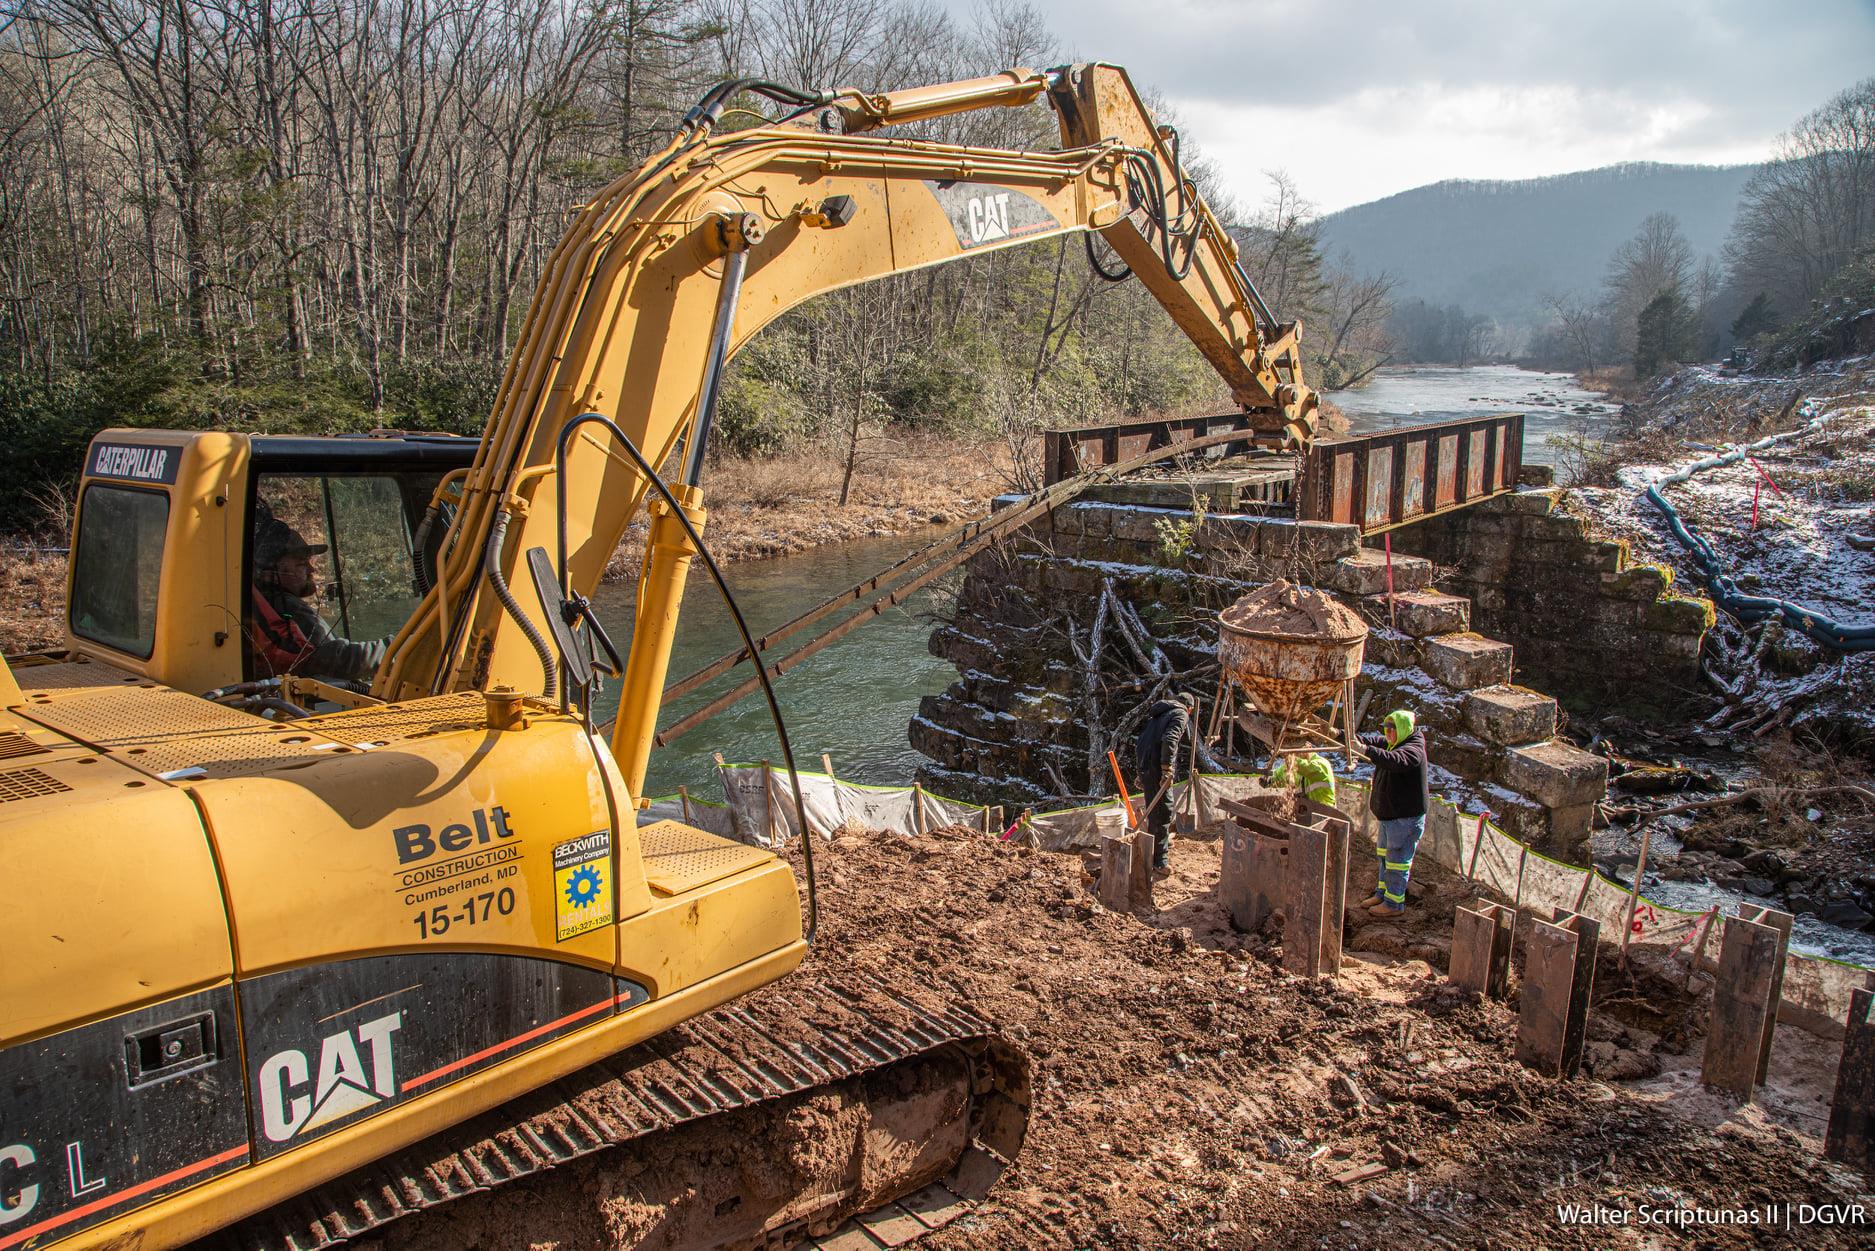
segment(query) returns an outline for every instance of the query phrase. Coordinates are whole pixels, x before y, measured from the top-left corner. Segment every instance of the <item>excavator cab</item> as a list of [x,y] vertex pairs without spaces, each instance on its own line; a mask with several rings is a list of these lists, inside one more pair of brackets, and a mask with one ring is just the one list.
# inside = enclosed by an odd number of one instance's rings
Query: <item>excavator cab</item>
[[[450,518],[448,503],[429,513],[439,483],[471,465],[478,441],[462,437],[423,435],[313,437],[109,430],[93,439],[79,491],[68,592],[67,649],[195,693],[294,673],[361,688],[388,638],[408,619],[424,590]],[[277,567],[289,555],[308,560],[310,581],[283,585]]]

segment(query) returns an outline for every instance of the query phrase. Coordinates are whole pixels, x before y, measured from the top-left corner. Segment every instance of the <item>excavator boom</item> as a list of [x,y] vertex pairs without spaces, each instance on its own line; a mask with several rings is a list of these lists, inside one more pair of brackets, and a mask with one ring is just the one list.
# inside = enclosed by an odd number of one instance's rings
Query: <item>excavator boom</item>
[[[379,698],[403,698],[500,684],[528,691],[553,690],[555,663],[540,626],[512,608],[506,585],[533,547],[557,553],[565,586],[582,595],[593,590],[650,485],[629,458],[590,428],[556,458],[562,430],[589,411],[611,418],[651,464],[662,464],[685,438],[685,480],[672,489],[696,529],[703,521],[699,484],[717,380],[725,359],[774,318],[815,294],[1004,247],[1090,230],[1102,234],[1219,371],[1271,445],[1303,445],[1312,437],[1316,399],[1302,381],[1294,325],[1274,326],[1236,259],[1236,249],[1181,166],[1175,133],[1156,127],[1123,70],[1094,63],[1049,71],[1013,70],[988,78],[880,95],[841,91],[822,95],[845,135],[783,125],[711,136],[706,121],[689,125],[660,157],[594,196],[552,256],[532,304],[451,531],[437,582],[390,648],[373,687]],[[638,612],[613,746],[634,794],[642,785],[691,546],[667,506],[655,499]],[[867,130],[979,108],[1021,105],[1045,95],[1059,115],[1066,148],[1053,152],[1012,151],[872,136]]]

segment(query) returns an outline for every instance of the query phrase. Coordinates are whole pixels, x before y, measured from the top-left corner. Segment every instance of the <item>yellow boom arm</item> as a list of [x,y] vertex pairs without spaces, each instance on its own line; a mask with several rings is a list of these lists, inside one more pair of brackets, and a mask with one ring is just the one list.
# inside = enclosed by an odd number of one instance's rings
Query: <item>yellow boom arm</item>
[[[712,137],[708,118],[686,124],[663,154],[593,198],[551,256],[505,374],[477,460],[464,481],[434,586],[393,643],[373,688],[384,699],[500,684],[537,692],[547,681],[541,651],[499,599],[533,547],[557,551],[557,527],[565,523],[567,585],[590,594],[650,485],[625,454],[591,424],[575,432],[565,458],[567,516],[559,516],[555,487],[556,444],[565,426],[586,411],[609,415],[653,465],[662,465],[687,435],[685,481],[671,488],[698,528],[704,519],[697,479],[722,362],[773,318],[813,295],[887,275],[1078,230],[1099,230],[1217,368],[1270,443],[1304,444],[1312,435],[1316,399],[1302,382],[1294,325],[1275,327],[1235,261],[1235,247],[1183,177],[1168,132],[1162,136],[1119,67],[1087,64],[1043,73],[1030,70],[876,96],[846,90],[824,96],[848,134],[775,126]],[[692,544],[661,500],[653,499],[646,565],[613,748],[634,795],[641,789]],[[1022,105],[1045,93],[1059,114],[1066,148],[1053,152],[1010,151],[875,137],[857,132],[976,108]],[[530,593],[519,598],[522,614],[538,614]]]

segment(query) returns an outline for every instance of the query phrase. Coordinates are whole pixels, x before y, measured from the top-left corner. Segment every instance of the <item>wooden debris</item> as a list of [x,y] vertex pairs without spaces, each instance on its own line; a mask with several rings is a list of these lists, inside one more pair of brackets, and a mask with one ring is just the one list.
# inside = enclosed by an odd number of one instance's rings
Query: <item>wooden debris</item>
[[1331,1184],[1338,1186],[1348,1186],[1383,1175],[1391,1171],[1387,1164],[1377,1161],[1356,1166],[1330,1176]]

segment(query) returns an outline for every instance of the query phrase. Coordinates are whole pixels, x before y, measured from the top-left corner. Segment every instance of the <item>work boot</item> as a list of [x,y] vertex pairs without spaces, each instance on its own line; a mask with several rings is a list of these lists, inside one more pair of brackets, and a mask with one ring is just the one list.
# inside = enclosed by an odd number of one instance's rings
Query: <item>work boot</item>
[[1379,918],[1397,918],[1403,915],[1407,909],[1402,905],[1396,905],[1382,898],[1368,906],[1366,910],[1368,915]]

